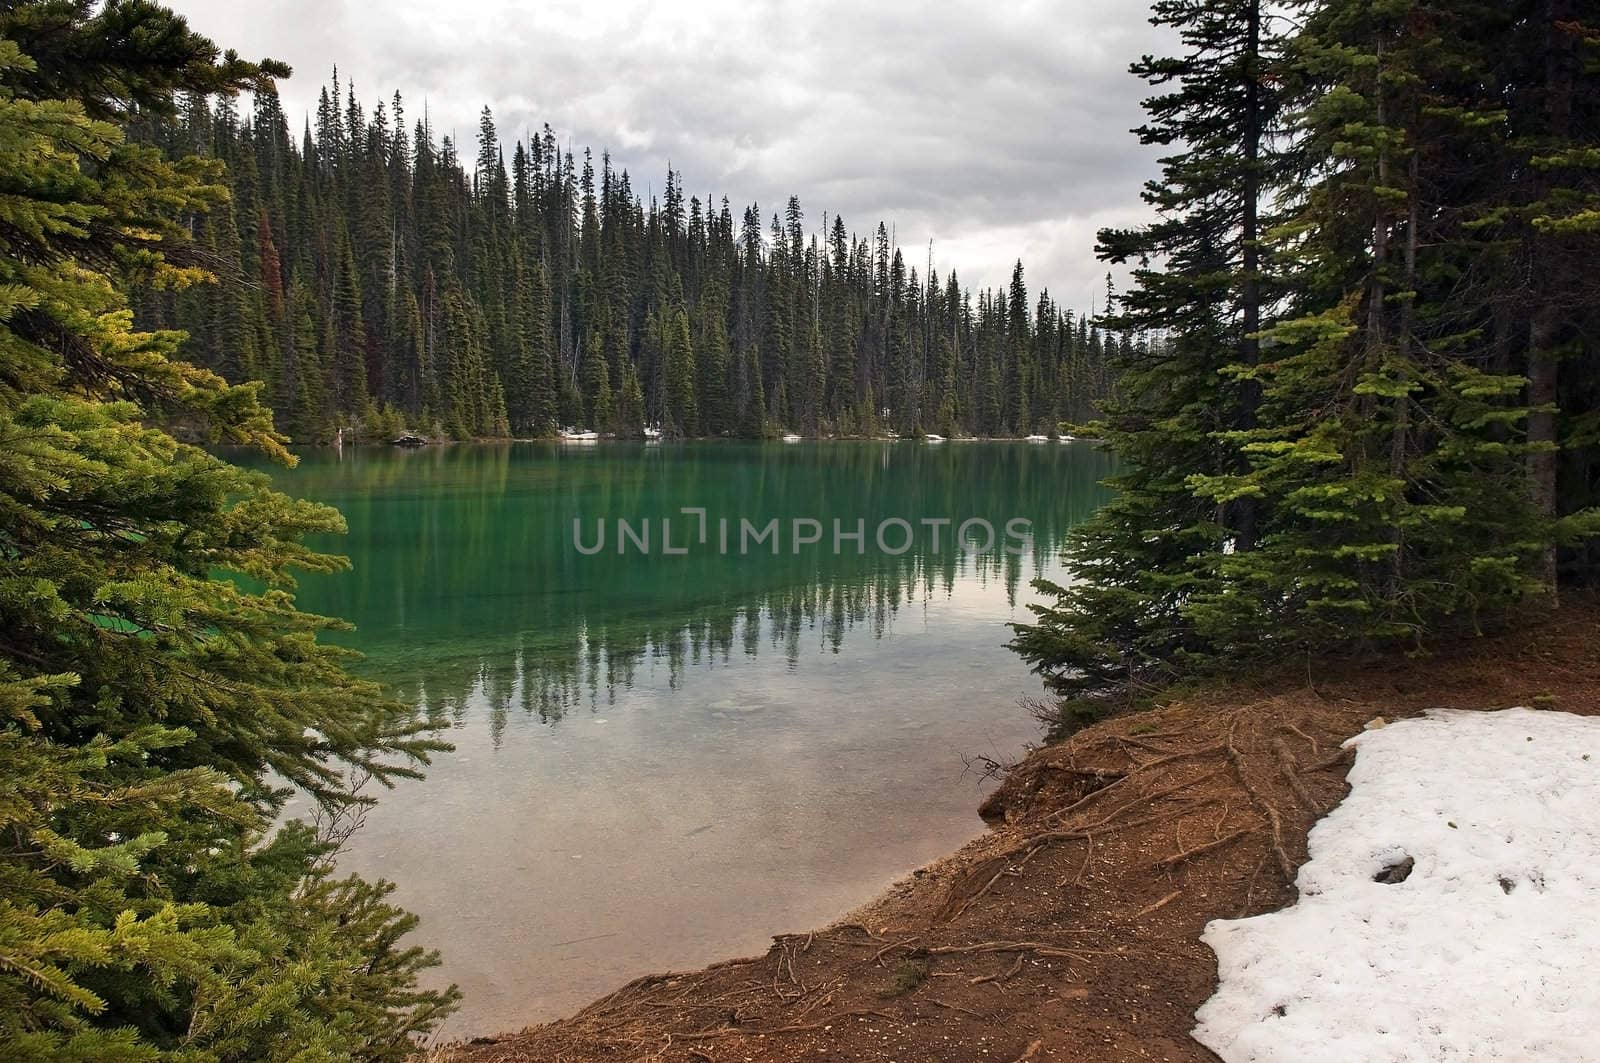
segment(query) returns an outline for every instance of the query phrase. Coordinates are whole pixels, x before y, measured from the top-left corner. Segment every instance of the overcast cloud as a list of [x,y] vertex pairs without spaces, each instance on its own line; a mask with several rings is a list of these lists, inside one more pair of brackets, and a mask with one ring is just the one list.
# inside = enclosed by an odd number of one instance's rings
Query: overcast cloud
[[1144,218],[1139,186],[1155,172],[1155,153],[1130,136],[1145,86],[1126,72],[1129,61],[1161,45],[1141,2],[974,2],[967,0],[871,3],[746,0],[544,0],[531,4],[503,0],[285,0],[167,0],[222,46],[288,61],[297,73],[280,88],[292,122],[309,110],[335,63],[366,106],[399,90],[413,119],[427,106],[436,132],[458,132],[469,158],[481,106],[492,107],[503,141],[547,123],[576,148],[608,149],[641,195],[659,191],[669,160],[693,195],[731,198],[736,213],[755,200],[768,218],[793,194],[800,195],[808,228],[820,230],[825,210],[864,235],[881,219],[894,226],[909,259],[921,269],[929,239],[941,277],[954,265],[968,287],[1004,283],[1016,258],[1023,258],[1032,291],[1047,285],[1061,302],[1081,308],[1102,289],[1105,267],[1092,259],[1094,230]]

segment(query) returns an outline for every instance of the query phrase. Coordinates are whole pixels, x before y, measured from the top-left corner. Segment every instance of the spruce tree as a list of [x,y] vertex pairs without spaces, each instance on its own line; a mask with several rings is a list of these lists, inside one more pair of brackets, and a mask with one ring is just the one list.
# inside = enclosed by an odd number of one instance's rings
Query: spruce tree
[[616,427],[616,406],[611,386],[608,362],[602,351],[598,333],[592,335],[586,355],[585,368],[587,376],[587,397],[590,414],[588,423],[596,430],[609,431]]
[[1056,601],[1036,609],[1038,623],[1020,627],[1013,646],[1062,693],[1095,692],[1135,674],[1162,675],[1210,647],[1196,635],[1189,609],[1196,600],[1224,595],[1217,569],[1226,555],[1255,547],[1258,498],[1249,490],[1203,493],[1190,478],[1240,471],[1227,433],[1252,429],[1259,390],[1251,375],[1258,356],[1263,294],[1259,210],[1278,167],[1266,152],[1278,102],[1272,87],[1281,43],[1267,32],[1261,0],[1156,0],[1150,22],[1177,31],[1185,52],[1173,58],[1144,57],[1131,69],[1162,92],[1144,102],[1150,121],[1135,132],[1142,142],[1172,149],[1162,160],[1162,177],[1143,192],[1157,219],[1140,229],[1102,231],[1099,252],[1107,261],[1134,264],[1135,288],[1108,310],[1107,324],[1117,329],[1166,329],[1170,340],[1117,362],[1120,390],[1106,411],[1105,436],[1123,459],[1115,498],[1077,533],[1073,554],[1083,579],[1069,587],[1045,585]]
[[130,330],[124,292],[132,281],[187,285],[209,280],[187,219],[225,202],[219,165],[127,142],[115,122],[138,112],[172,114],[176,95],[265,90],[284,67],[226,56],[169,12],[148,3],[13,3],[0,14],[0,137],[8,146],[0,275],[0,503],[6,511],[0,556],[0,772],[8,788],[0,846],[0,1032],[13,1056],[33,1060],[405,1059],[451,1007],[456,993],[418,990],[416,976],[434,957],[401,941],[415,920],[388,903],[389,886],[332,874],[333,839],[302,822],[275,825],[289,795],[298,789],[336,817],[366,801],[352,779],[412,776],[433,748],[412,711],[344,672],[345,653],[318,641],[333,622],[294,610],[292,573],[337,570],[342,562],[306,548],[302,538],[343,529],[336,512],[272,492],[264,476],[240,470],[162,430],[172,423],[211,441],[243,444],[290,461],[256,384],[234,385],[175,356],[182,334]]
[[680,435],[695,436],[699,430],[699,418],[695,392],[696,367],[694,351],[691,342],[687,314],[681,309],[670,311],[664,323],[666,365],[664,372],[667,390],[667,421]]
[[[1107,320],[1122,336],[1087,336],[1123,374],[1105,429],[1125,462],[1118,497],[1079,532],[1072,551],[1079,578],[1018,633],[1015,645],[1077,709],[1162,679],[1237,663],[1243,656],[1423,643],[1431,636],[1472,633],[1551,603],[1563,555],[1574,578],[1588,579],[1600,515],[1585,477],[1595,466],[1595,388],[1564,386],[1563,363],[1595,367],[1593,276],[1576,265],[1600,253],[1600,125],[1595,108],[1600,34],[1560,0],[1408,2],[1327,0],[1307,6],[1293,36],[1253,47],[1255,21],[1227,16],[1235,4],[1158,5],[1199,49],[1186,60],[1145,61],[1147,73],[1179,79],[1180,91],[1154,100],[1146,137],[1184,145],[1149,196],[1164,214],[1151,228],[1103,237],[1106,254],[1138,262],[1137,286]],[[1275,152],[1248,149],[1253,99],[1268,122],[1279,105],[1294,136]],[[1269,231],[1244,210],[1251,175],[1282,209]],[[1170,327],[1165,343],[1131,342],[1131,334]]]
[[[1509,80],[1493,94],[1499,50],[1476,27],[1512,28],[1502,7],[1461,0],[1440,10],[1438,22],[1376,2],[1342,0],[1316,12],[1296,42],[1301,165],[1324,176],[1305,180],[1291,223],[1301,237],[1294,282],[1302,312],[1267,331],[1279,348],[1260,374],[1264,420],[1259,430],[1236,437],[1251,467],[1247,475],[1198,481],[1201,489],[1223,498],[1244,491],[1281,502],[1276,534],[1257,557],[1229,558],[1228,576],[1264,597],[1269,607],[1247,614],[1232,602],[1210,606],[1200,620],[1231,639],[1286,626],[1300,639],[1417,639],[1420,632],[1470,628],[1540,590],[1552,591],[1556,539],[1595,528],[1588,513],[1557,530],[1554,503],[1528,485],[1528,469],[1553,452],[1554,440],[1537,420],[1539,345],[1529,344],[1530,391],[1487,339],[1494,333],[1492,304],[1458,279],[1501,259],[1498,221],[1517,178],[1510,166],[1486,186],[1462,159],[1509,160],[1503,101],[1535,88],[1536,82]],[[1510,279],[1491,266],[1483,279],[1494,286]]]

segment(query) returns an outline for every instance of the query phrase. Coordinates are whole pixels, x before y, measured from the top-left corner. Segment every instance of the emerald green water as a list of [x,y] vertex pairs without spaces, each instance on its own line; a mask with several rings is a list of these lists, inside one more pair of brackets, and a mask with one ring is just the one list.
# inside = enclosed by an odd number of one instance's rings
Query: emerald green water
[[[964,769],[963,754],[1014,758],[1039,731],[1016,701],[1039,687],[1005,646],[1007,621],[1026,619],[1033,576],[1059,578],[1062,535],[1104,499],[1110,459],[1087,444],[717,443],[657,446],[526,444],[304,452],[299,468],[272,473],[280,488],[340,507],[351,532],[325,545],[352,558],[353,572],[302,579],[301,607],[354,621],[357,631],[339,637],[365,654],[361,668],[447,720],[455,752],[439,756],[427,779],[386,793],[340,865],[398,882],[398,900],[422,916],[419,939],[444,951],[446,977],[467,992],[449,1035],[514,1028],[566,1012],[633,976],[761,950],[770,934],[816,926],[869,899],[895,877],[979,833],[980,780]],[[971,554],[952,543],[955,526],[977,516],[996,529],[994,548]],[[741,546],[740,518],[759,528],[777,517],[780,542]],[[1004,528],[1015,517],[1030,522],[1034,542],[1019,552]],[[649,531],[649,554],[617,535],[616,519]],[[795,546],[793,520],[818,520],[821,542]],[[849,533],[862,521],[865,541],[832,541],[834,519]],[[925,520],[944,518],[938,551]],[[885,530],[881,548],[874,530],[889,517],[908,522]]]

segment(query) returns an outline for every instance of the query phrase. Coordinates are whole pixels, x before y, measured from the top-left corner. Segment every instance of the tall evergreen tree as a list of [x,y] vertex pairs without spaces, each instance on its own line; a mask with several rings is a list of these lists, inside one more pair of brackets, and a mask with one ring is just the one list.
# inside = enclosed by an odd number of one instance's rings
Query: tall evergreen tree
[[[0,129],[8,186],[0,251],[0,503],[7,515],[0,536],[0,768],[8,793],[0,820],[0,1027],[11,1055],[32,1060],[405,1059],[452,1006],[455,993],[419,990],[416,976],[434,957],[401,941],[415,920],[387,903],[388,886],[332,875],[333,840],[300,821],[277,825],[289,794],[300,790],[334,815],[361,804],[351,773],[384,781],[413,773],[433,748],[410,711],[342,671],[345,653],[318,641],[332,623],[294,610],[291,572],[335,570],[341,562],[306,548],[303,537],[343,529],[336,512],[270,491],[265,476],[244,472],[162,430],[165,423],[290,460],[254,383],[235,386],[174,356],[182,334],[130,330],[124,293],[129,283],[204,283],[210,249],[190,240],[190,218],[226,203],[219,165],[127,142],[115,122],[175,112],[178,99],[264,89],[287,69],[225,55],[170,12],[148,3],[13,3],[0,13]],[[300,371],[293,393],[304,394],[311,374]]]
[[[1017,632],[1015,647],[1080,708],[1151,682],[1269,652],[1378,645],[1505,622],[1552,598],[1563,550],[1571,578],[1593,579],[1591,544],[1600,524],[1588,473],[1594,466],[1595,389],[1562,387],[1561,365],[1595,366],[1593,271],[1533,272],[1543,259],[1571,266],[1600,250],[1600,127],[1595,106],[1600,33],[1562,2],[1324,0],[1306,4],[1291,36],[1272,38],[1254,4],[1189,1],[1156,5],[1156,20],[1177,26],[1193,50],[1184,60],[1145,60],[1136,69],[1179,90],[1152,100],[1144,139],[1182,145],[1148,195],[1161,214],[1150,228],[1101,237],[1107,257],[1138,262],[1137,286],[1110,316],[1105,362],[1122,372],[1106,433],[1125,461],[1117,498],[1080,533],[1073,550],[1080,578]],[[1270,230],[1250,203],[1282,204]],[[1167,342],[1130,344],[1127,337],[1164,328]],[[1565,466],[1576,489],[1564,498],[1557,489]]]

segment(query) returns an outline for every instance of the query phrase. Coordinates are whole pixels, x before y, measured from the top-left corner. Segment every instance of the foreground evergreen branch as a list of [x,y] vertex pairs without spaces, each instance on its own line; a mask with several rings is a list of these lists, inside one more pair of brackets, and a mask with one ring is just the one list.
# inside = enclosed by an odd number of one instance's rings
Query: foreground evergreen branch
[[236,386],[173,357],[182,334],[135,332],[122,293],[130,282],[184,289],[208,278],[179,218],[224,202],[216,165],[127,143],[113,118],[172,109],[174,93],[229,93],[266,86],[286,69],[225,56],[168,11],[144,2],[57,2],[10,4],[0,16],[0,574],[0,1033],[8,1057],[43,1060],[399,1059],[454,1006],[455,992],[418,989],[416,975],[436,957],[401,943],[415,919],[386,902],[389,885],[334,877],[327,858],[334,842],[301,823],[272,827],[292,787],[335,809],[368,800],[345,782],[356,771],[385,784],[415,773],[438,745],[411,711],[343,671],[344,654],[317,639],[336,622],[294,610],[293,571],[337,569],[342,562],[304,547],[306,534],[343,530],[338,513],[269,491],[266,481],[174,439],[159,424],[289,458],[254,385]]

